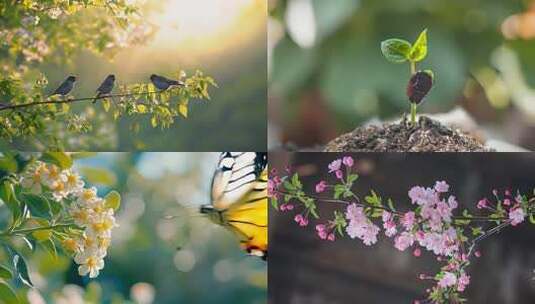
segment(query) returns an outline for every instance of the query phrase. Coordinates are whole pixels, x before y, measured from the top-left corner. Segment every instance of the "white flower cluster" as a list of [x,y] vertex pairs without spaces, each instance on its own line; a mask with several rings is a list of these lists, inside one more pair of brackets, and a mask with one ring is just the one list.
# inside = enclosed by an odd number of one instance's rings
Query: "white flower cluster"
[[43,191],[43,187],[47,187],[52,193],[53,198],[59,203],[68,197],[72,202],[68,208],[68,212],[76,224],[84,229],[82,235],[66,238],[62,243],[63,247],[74,253],[74,260],[79,266],[78,271],[81,276],[89,274],[90,279],[96,277],[104,266],[104,259],[111,241],[111,230],[117,226],[113,208],[106,207],[106,201],[98,196],[96,187],[84,188],[84,183],[79,175],[71,169],[63,170],[55,165],[39,162],[23,175],[21,185],[35,194],[39,194]]

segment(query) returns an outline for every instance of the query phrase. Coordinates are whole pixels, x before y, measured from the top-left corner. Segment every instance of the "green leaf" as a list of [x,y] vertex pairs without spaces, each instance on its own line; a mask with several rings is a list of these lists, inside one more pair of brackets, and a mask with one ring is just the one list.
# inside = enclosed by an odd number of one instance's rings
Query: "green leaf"
[[98,154],[95,152],[74,152],[76,153],[72,153],[71,156],[72,159],[82,159],[87,158],[94,157]]
[[111,186],[116,185],[117,179],[114,173],[106,169],[93,167],[81,167],[79,170],[86,180],[93,184],[98,184],[106,186]]
[[391,209],[389,210],[396,211],[395,206],[394,208],[394,204],[392,200],[393,199],[388,199],[387,204],[388,202],[388,207]]
[[42,154],[44,155],[40,159],[45,162],[54,164],[58,166],[62,169],[67,169],[71,167],[72,167],[73,162],[71,157],[67,154],[63,152],[47,152]]
[[16,304],[20,303],[19,299],[15,293],[8,284],[4,282],[0,282],[0,297],[1,303],[6,304]]
[[14,189],[12,183],[6,180],[4,180],[0,188],[0,199],[6,203],[10,201],[14,194]]
[[57,258],[57,250],[55,245],[53,241],[49,239],[40,243],[39,243],[45,250],[46,251],[55,258]]
[[334,186],[334,199],[339,199],[342,194],[345,193],[346,189],[344,185],[341,185],[339,184]]
[[427,53],[427,29],[424,29],[420,34],[416,41],[410,50],[409,56],[408,59],[413,62],[417,62],[421,61],[426,57]]
[[43,242],[49,240],[51,240],[50,239],[52,235],[52,231],[49,229],[45,229],[47,230],[39,230],[32,232],[32,236],[35,240],[39,242]]
[[395,63],[403,63],[409,59],[409,55],[411,51],[411,45],[408,41],[400,39],[395,38],[393,39],[389,39],[381,42],[381,50],[385,58],[389,61]]
[[347,179],[347,182],[350,184],[354,183],[358,178],[359,177],[358,174],[350,174]]
[[530,223],[535,224],[535,216],[532,212],[529,216],[529,219]]
[[49,201],[45,198],[41,196],[32,194],[25,193],[21,195],[21,199],[29,208],[31,213],[35,216],[47,218],[51,217],[52,215]]
[[293,173],[295,174],[293,175],[291,180],[293,185],[294,185],[296,189],[301,189],[302,187],[302,185],[299,179],[299,175],[297,173]]
[[10,280],[13,276],[13,275],[10,269],[2,265],[0,265],[0,278],[7,280]]
[[121,202],[121,198],[120,194],[116,191],[111,191],[106,195],[104,199],[105,199],[106,207],[111,208],[116,211],[117,210],[119,209]]
[[484,233],[481,227],[471,227],[473,237],[474,236],[476,236],[484,234]]
[[19,278],[21,282],[30,287],[33,287],[33,284],[31,278],[30,279],[28,268],[26,262],[22,256],[17,253],[13,256],[13,264],[18,273],[18,278]]
[[22,216],[21,203],[16,199],[14,188],[12,183],[6,180],[0,185],[0,197],[9,209],[12,215],[12,224],[16,223]]
[[279,210],[278,203],[278,199],[276,197],[272,197],[271,200],[271,204],[275,210]]

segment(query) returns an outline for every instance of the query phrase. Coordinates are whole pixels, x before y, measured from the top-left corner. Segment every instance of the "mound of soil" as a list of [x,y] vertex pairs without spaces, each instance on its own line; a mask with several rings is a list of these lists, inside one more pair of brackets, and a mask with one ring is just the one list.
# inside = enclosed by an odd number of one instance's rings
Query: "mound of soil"
[[344,134],[338,137],[327,144],[324,150],[326,152],[487,152],[492,151],[480,141],[474,137],[457,129],[446,126],[426,116],[421,116],[417,124],[414,125],[407,121],[406,117],[398,123],[386,124],[382,126],[372,126],[360,127],[349,133]]

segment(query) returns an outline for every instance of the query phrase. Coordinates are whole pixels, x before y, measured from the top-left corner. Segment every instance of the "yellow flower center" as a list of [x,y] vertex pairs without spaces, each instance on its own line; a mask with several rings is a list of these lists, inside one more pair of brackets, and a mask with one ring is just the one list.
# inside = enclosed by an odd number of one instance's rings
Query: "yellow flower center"
[[93,257],[90,257],[87,259],[87,263],[86,263],[89,268],[95,268],[97,264],[97,260]]
[[72,239],[65,239],[62,243],[63,247],[67,249],[68,250],[72,251],[76,251],[77,249],[77,244],[76,240]]
[[110,239],[108,238],[99,238],[98,241],[98,246],[101,248],[105,248],[109,247],[110,243]]
[[82,198],[87,201],[93,199],[95,196],[94,192],[89,189],[85,189],[82,194]]
[[59,177],[60,172],[58,167],[54,165],[53,165],[51,166],[50,166],[48,171],[51,179],[58,179]]
[[78,220],[84,222],[88,220],[89,215],[87,211],[83,209],[81,209],[77,212],[74,212],[72,217]]
[[93,246],[94,242],[95,241],[89,238],[85,238],[84,241],[84,247],[88,248]]
[[112,228],[113,227],[113,223],[111,220],[107,219],[106,219],[101,222],[97,222],[93,224],[93,229],[98,233],[104,232]]
[[71,174],[67,176],[67,184],[70,186],[75,186],[77,182],[78,178],[74,175]]
[[58,192],[64,191],[65,187],[64,183],[60,182],[56,182],[54,185],[52,190]]
[[33,179],[34,183],[40,183],[41,181],[41,174],[39,170],[37,170],[33,173],[32,177],[32,181]]

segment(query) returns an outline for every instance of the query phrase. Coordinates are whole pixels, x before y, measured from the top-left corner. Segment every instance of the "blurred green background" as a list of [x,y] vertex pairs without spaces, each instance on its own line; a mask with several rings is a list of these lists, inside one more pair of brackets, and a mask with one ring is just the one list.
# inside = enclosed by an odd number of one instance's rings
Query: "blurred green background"
[[[209,192],[211,176],[216,166],[219,153],[102,153],[92,157],[75,161],[75,166],[91,185],[99,185],[99,192],[110,187],[120,192],[123,200],[117,215],[119,227],[115,228],[112,235],[112,244],[105,260],[105,267],[97,279],[91,280],[78,276],[76,266],[71,259],[60,256],[56,261],[46,252],[38,251],[35,258],[29,259],[32,278],[37,288],[27,295],[31,304],[48,303],[195,303],[262,304],[267,302],[267,263],[257,258],[248,256],[242,252],[234,235],[223,228],[212,224],[197,212],[199,204],[209,202]],[[175,219],[166,219],[172,215]]]
[[530,149],[535,148],[533,129],[535,121],[535,56],[535,2],[531,0],[517,1],[487,0],[411,0],[403,1],[343,0],[333,1],[311,0],[270,0],[269,5],[269,83],[270,95],[269,110],[270,147],[291,142],[306,147],[323,144],[340,134],[347,132],[372,119],[392,119],[408,112],[409,104],[405,95],[405,89],[409,76],[408,64],[393,64],[386,61],[380,52],[380,41],[395,37],[413,41],[424,28],[428,29],[428,57],[418,65],[420,69],[432,69],[436,77],[436,84],[419,110],[420,113],[444,113],[460,107],[470,115],[466,128],[487,138],[503,140]]
[[[73,111],[91,119],[94,129],[91,133],[68,137],[64,145],[72,150],[107,151],[178,151],[265,150],[267,138],[267,83],[266,34],[267,2],[257,0],[163,0],[121,0],[116,3],[134,3],[139,10],[142,25],[138,26],[128,18],[125,28],[117,26],[117,31],[106,32],[102,24],[117,23],[113,16],[95,4],[82,8],[72,15],[62,15],[58,20],[43,16],[35,27],[23,27],[17,19],[5,28],[25,34],[46,47],[46,55],[20,58],[8,52],[5,44],[0,58],[0,69],[21,75],[24,85],[29,88],[41,72],[49,81],[44,93],[49,94],[69,75],[78,75],[78,81],[71,95],[76,98],[92,97],[102,80],[109,74],[116,74],[116,89],[120,85],[149,82],[149,76],[153,73],[176,79],[179,71],[184,70],[189,78],[198,70],[215,79],[219,88],[210,87],[211,101],[191,100],[189,108],[188,118],[177,117],[170,129],[151,128],[150,115],[143,117],[122,117],[115,123],[112,114],[104,112],[102,102],[93,107],[88,103],[73,104]],[[82,36],[78,29],[98,46],[92,49],[72,36]],[[23,142],[7,143],[0,143],[4,147],[28,150]],[[130,130],[133,119],[140,121],[141,131],[137,134]],[[61,134],[66,133],[66,127],[55,132]],[[49,5],[53,8],[56,2],[50,1]],[[58,29],[58,24],[66,27]]]

